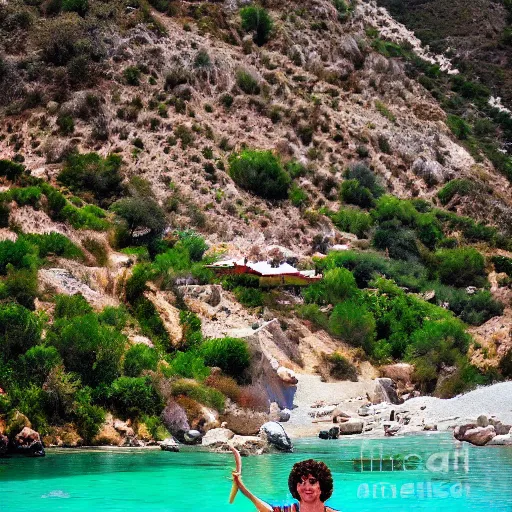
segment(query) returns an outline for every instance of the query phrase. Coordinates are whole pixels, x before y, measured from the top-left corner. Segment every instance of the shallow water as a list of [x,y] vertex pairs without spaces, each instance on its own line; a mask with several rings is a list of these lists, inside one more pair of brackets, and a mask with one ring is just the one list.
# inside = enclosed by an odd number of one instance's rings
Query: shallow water
[[[378,440],[344,439],[337,441],[297,440],[294,454],[275,454],[243,459],[243,474],[246,485],[264,499],[275,504],[292,502],[287,486],[287,476],[293,463],[306,458],[313,458],[325,461],[333,472],[335,491],[328,504],[345,512],[378,511],[408,511],[451,512],[512,511],[512,447],[477,448],[465,444],[458,447],[449,435],[431,434]],[[0,511],[26,512],[85,511],[125,512],[129,511],[152,512],[219,511],[225,509],[234,512],[253,511],[254,507],[239,493],[233,506],[227,503],[231,485],[228,477],[234,464],[231,455],[209,453],[186,447],[179,453],[145,450],[80,451],[64,450],[48,450],[46,459],[0,459]]]

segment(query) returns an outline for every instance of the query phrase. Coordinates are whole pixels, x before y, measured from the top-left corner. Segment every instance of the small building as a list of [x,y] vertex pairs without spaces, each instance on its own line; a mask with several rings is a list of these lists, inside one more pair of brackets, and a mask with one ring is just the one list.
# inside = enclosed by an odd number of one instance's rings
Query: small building
[[321,280],[323,275],[317,274],[315,270],[308,270],[302,271],[295,268],[291,265],[287,263],[282,263],[277,266],[273,266],[269,263],[265,261],[251,262],[246,259],[238,260],[226,260],[217,262],[205,267],[212,269],[217,275],[252,275],[259,278],[259,283],[262,287],[285,286],[303,286],[312,284]]

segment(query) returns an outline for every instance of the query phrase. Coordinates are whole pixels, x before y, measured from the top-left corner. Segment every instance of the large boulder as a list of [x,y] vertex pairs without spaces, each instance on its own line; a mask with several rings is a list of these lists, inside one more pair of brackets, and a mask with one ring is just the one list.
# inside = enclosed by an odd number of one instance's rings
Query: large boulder
[[201,440],[202,434],[198,430],[192,429],[194,430],[190,430],[184,434],[184,440],[185,444],[193,445],[198,444],[202,441]]
[[25,426],[14,438],[11,443],[11,448],[14,453],[32,457],[40,457],[45,456],[45,451],[39,433]]
[[489,424],[493,425],[495,429],[497,435],[507,435],[510,431],[512,429],[512,425],[502,423],[500,420],[495,417],[491,416],[488,421],[489,421]]
[[283,427],[280,423],[271,421],[266,423],[262,425],[260,431],[260,435],[267,441],[269,445],[275,447],[277,450],[287,452],[293,452],[293,446],[291,441]]
[[484,446],[496,436],[496,432],[494,426],[490,425],[483,427],[473,424],[467,424],[456,427],[454,431],[454,437],[459,440],[468,442],[477,446]]
[[363,420],[356,419],[349,419],[349,420],[338,425],[340,430],[340,435],[347,435],[360,434],[363,432],[364,424]]
[[7,436],[1,435],[0,433],[0,457],[4,456],[7,454],[9,443]]
[[500,446],[512,446],[512,436],[511,434],[507,434],[505,435],[497,435],[493,438],[487,443],[487,446],[493,446],[491,445]]
[[375,381],[375,388],[373,400],[373,403],[377,404],[380,403],[385,402],[397,405],[404,402],[398,397],[397,390],[397,385],[392,379],[388,378],[376,378]]
[[227,444],[229,440],[235,436],[234,432],[227,428],[216,428],[208,431],[201,440],[201,444],[206,447],[214,448],[218,448]]

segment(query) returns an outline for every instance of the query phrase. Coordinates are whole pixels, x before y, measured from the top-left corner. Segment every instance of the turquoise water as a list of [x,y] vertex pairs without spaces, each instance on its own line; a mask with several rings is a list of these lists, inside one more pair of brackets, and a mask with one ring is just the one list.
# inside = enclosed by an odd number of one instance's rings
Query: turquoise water
[[[265,500],[275,503],[292,501],[287,486],[287,476],[293,463],[310,457],[325,461],[333,472],[335,491],[328,504],[345,512],[413,510],[435,512],[512,511],[512,448],[502,447],[477,448],[465,444],[458,447],[448,435],[433,434],[378,440],[353,440],[325,441],[314,439],[296,441],[294,454],[275,454],[243,459],[243,474],[246,485]],[[48,450],[46,459],[0,459],[0,511],[27,512],[76,512],[91,511],[114,512],[198,512],[229,510],[233,512],[254,511],[252,506],[240,493],[232,506],[227,503],[231,485],[229,476],[234,463],[231,455],[209,453],[186,447],[179,453],[145,450],[80,451],[62,450]]]

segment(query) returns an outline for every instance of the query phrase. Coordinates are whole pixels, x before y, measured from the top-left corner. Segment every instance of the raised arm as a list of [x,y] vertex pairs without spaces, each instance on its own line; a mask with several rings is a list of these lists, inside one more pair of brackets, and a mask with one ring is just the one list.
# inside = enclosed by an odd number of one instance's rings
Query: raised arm
[[233,481],[241,492],[255,505],[258,512],[273,512],[273,508],[267,503],[260,499],[248,490],[244,483],[243,483],[241,479],[241,475],[235,471],[232,473],[233,477]]

